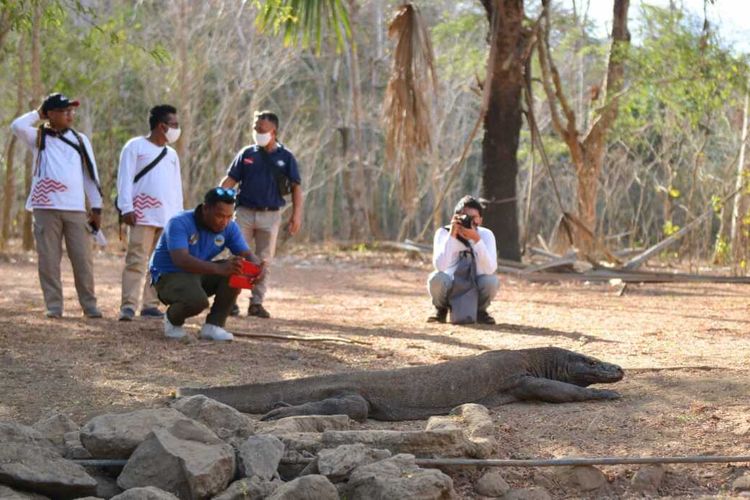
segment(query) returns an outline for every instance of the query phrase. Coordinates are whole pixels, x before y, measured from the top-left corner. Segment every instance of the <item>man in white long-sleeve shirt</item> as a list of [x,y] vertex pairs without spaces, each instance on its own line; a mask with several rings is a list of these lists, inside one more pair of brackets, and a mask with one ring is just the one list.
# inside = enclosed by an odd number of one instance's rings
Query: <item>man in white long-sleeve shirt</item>
[[[478,199],[466,195],[459,201],[454,210],[454,215],[449,226],[439,228],[434,235],[433,248],[433,264],[436,270],[429,277],[427,285],[435,310],[434,315],[428,318],[428,322],[444,323],[447,317],[450,296],[454,281],[454,275],[462,252],[471,251],[476,267],[476,286],[478,293],[478,303],[476,319],[478,323],[495,324],[494,320],[487,310],[499,287],[499,280],[495,273],[497,266],[497,254],[495,237],[491,230],[481,226],[484,207]],[[466,227],[462,222],[464,220],[470,221],[470,227]]]
[[[48,96],[38,110],[31,111],[15,119],[11,125],[12,132],[32,150],[34,167],[31,190],[25,208],[33,212],[35,244],[38,255],[38,271],[46,307],[46,317],[58,318],[63,316],[63,296],[60,265],[62,257],[62,242],[64,238],[68,255],[72,265],[76,290],[84,315],[90,318],[101,318],[101,313],[97,307],[89,233],[100,229],[102,200],[96,163],[89,139],[71,128],[79,102],[70,100],[59,92]],[[47,120],[45,124],[37,128],[35,124],[41,120]],[[87,215],[86,198],[92,212]]]
[[132,321],[142,292],[141,316],[160,318],[165,315],[159,308],[160,301],[148,278],[144,281],[147,271],[147,262],[169,219],[183,210],[183,193],[179,159],[175,150],[166,144],[178,141],[180,131],[176,109],[169,105],[160,105],[152,107],[149,114],[150,135],[133,138],[125,144],[121,152],[117,183],[118,194],[117,207],[122,215],[122,221],[129,227],[128,246],[122,278],[122,294],[119,321]]

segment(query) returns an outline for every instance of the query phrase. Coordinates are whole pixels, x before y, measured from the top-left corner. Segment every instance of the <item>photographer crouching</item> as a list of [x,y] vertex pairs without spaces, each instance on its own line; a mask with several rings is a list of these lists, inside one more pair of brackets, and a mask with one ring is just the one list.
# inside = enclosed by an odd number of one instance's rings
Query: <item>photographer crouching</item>
[[451,224],[440,228],[435,233],[433,243],[433,264],[436,270],[429,277],[427,286],[436,310],[434,314],[428,318],[428,322],[446,323],[449,308],[451,312],[451,323],[458,324],[476,323],[495,324],[495,319],[486,311],[499,288],[499,280],[495,273],[497,266],[497,254],[495,237],[491,230],[481,227],[484,206],[479,199],[467,195],[460,200],[455,207]]

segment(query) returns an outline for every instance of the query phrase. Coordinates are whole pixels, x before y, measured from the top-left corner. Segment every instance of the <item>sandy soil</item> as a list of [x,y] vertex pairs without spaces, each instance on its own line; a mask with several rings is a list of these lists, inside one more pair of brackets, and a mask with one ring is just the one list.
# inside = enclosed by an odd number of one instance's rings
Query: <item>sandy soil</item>
[[[0,419],[31,423],[52,409],[65,412],[81,423],[99,413],[162,405],[177,386],[243,383],[358,369],[379,369],[432,363],[494,349],[511,349],[553,345],[579,351],[624,366],[627,377],[614,387],[624,395],[620,401],[567,404],[514,404],[491,409],[497,424],[498,443],[496,458],[627,455],[750,454],[750,398],[748,394],[750,341],[750,287],[728,285],[632,285],[621,298],[607,285],[565,284],[529,284],[502,277],[501,294],[490,310],[499,323],[494,326],[468,327],[425,324],[425,318],[431,311],[424,284],[429,265],[397,253],[346,252],[331,247],[293,250],[277,261],[267,305],[274,319],[229,318],[228,329],[235,332],[340,336],[359,343],[281,341],[263,338],[242,338],[230,344],[169,342],[162,336],[160,321],[117,322],[122,254],[99,254],[96,259],[98,295],[105,319],[82,319],[67,261],[64,266],[66,313],[62,320],[45,319],[33,254],[13,252],[0,257]],[[748,464],[671,466],[659,494],[684,497],[724,493],[732,479],[748,469]],[[602,467],[610,480],[608,495],[622,497],[635,466]],[[545,481],[538,476],[549,475],[549,469],[503,469],[503,474],[514,487]],[[471,482],[482,472],[471,469],[451,472],[463,497],[472,498]],[[416,428],[424,422],[389,424],[372,422],[373,427]],[[201,322],[194,320],[188,329],[196,334]]]

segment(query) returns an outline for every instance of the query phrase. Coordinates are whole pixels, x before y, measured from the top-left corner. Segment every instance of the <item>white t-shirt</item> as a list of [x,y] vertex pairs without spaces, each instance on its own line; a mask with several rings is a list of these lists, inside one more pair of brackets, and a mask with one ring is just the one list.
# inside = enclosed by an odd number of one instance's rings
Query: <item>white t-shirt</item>
[[[11,125],[12,132],[32,150],[34,166],[31,189],[25,208],[30,211],[37,209],[50,209],[72,211],[86,211],[85,198],[88,198],[91,208],[102,208],[102,197],[97,187],[99,183],[97,167],[90,141],[84,134],[79,133],[82,142],[88,153],[96,179],[92,179],[82,161],[81,156],[75,149],[58,137],[46,134],[44,149],[40,152],[37,146],[38,129],[33,125],[41,119],[37,111],[32,111],[15,119]],[[77,145],[79,141],[71,130],[65,132],[64,137]]]
[[163,148],[151,142],[145,137],[136,137],[127,142],[121,152],[117,179],[118,207],[123,214],[135,212],[137,225],[165,227],[169,219],[183,210],[183,194],[179,159],[175,150],[167,145],[167,154],[150,170],[134,184],[135,176],[161,153]]
[[[436,270],[453,276],[457,266],[460,252],[464,251],[468,248],[459,240],[450,236],[450,231],[442,227],[435,232],[433,243],[433,264]],[[491,230],[483,227],[477,227],[480,239],[477,243],[470,241],[471,248],[475,256],[477,275],[494,274],[497,268],[497,254],[495,237]]]

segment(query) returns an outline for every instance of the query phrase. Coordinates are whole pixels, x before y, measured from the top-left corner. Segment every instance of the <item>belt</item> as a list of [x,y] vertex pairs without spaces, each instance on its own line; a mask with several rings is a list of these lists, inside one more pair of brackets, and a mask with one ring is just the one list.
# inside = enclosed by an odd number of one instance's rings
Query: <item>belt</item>
[[278,211],[281,207],[246,207],[250,210],[264,212]]

